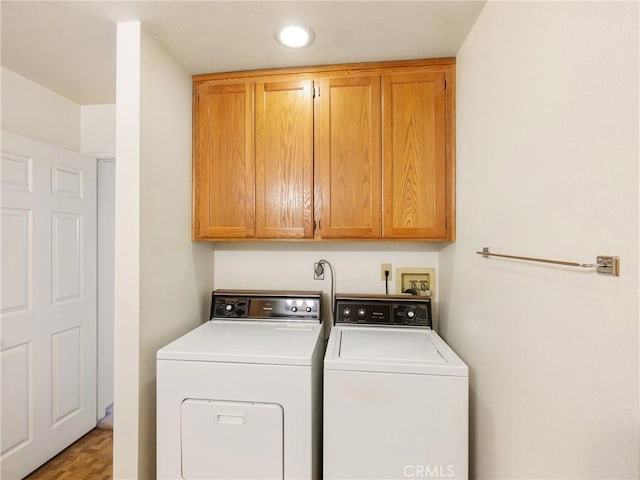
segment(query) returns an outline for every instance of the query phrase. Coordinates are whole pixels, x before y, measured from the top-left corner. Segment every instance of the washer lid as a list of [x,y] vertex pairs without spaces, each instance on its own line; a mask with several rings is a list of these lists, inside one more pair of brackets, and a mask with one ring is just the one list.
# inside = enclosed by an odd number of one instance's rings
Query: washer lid
[[321,324],[296,322],[297,323],[278,322],[228,321],[216,320],[207,322],[162,348],[157,353],[157,360],[179,360],[282,365],[311,365],[314,353],[321,343]]
[[432,330],[418,328],[414,329],[377,327],[345,326],[332,329],[325,359],[325,370],[343,370],[457,376],[468,376],[468,368],[446,343]]

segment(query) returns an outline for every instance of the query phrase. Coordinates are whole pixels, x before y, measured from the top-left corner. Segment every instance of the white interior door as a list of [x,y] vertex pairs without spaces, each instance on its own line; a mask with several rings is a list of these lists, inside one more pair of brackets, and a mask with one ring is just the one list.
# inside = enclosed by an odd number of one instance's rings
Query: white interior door
[[2,479],[22,478],[95,426],[96,422],[96,160],[91,158],[2,131],[1,160],[1,285],[0,308],[1,442],[0,475]]

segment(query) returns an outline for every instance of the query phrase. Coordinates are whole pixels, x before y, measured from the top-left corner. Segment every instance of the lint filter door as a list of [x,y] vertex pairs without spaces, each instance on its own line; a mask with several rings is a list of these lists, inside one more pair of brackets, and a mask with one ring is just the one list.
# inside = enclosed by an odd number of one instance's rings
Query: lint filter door
[[182,475],[185,480],[268,480],[283,479],[283,411],[281,406],[276,404],[241,402],[231,402],[197,399],[186,399],[181,406],[181,441]]

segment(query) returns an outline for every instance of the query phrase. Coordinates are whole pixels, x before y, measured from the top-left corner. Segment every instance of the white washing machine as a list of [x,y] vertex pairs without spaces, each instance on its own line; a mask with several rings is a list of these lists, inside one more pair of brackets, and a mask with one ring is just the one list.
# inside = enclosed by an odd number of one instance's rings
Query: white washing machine
[[323,451],[324,479],[361,479],[454,478],[468,478],[468,367],[432,329],[430,300],[426,298],[401,296],[336,295],[335,323],[330,335],[324,362],[324,447]]
[[247,479],[316,479],[320,477],[321,461],[321,443],[322,361],[324,353],[324,339],[322,333],[321,292],[258,292],[217,290],[213,292],[211,320],[157,351],[157,477],[161,479]]

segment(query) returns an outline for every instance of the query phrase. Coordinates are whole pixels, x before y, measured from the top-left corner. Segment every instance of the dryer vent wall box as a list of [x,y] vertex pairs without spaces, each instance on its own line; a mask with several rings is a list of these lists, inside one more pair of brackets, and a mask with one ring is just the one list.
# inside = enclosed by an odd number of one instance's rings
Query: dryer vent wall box
[[431,298],[435,298],[435,290],[436,286],[435,269],[423,267],[413,267],[411,268],[400,268],[396,269],[396,290],[398,294],[405,293],[411,293],[420,296],[427,296]]
[[162,479],[249,479],[256,480],[277,479],[291,480],[320,478],[321,456],[321,414],[322,368],[324,345],[320,312],[322,292],[281,292],[215,291],[212,300],[212,319],[159,350],[157,354],[157,478]]

